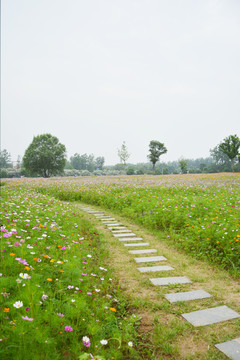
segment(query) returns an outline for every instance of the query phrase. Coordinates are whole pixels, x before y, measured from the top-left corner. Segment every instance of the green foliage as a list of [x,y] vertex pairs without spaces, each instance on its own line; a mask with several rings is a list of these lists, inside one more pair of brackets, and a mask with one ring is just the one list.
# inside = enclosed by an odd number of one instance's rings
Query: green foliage
[[234,159],[236,159],[239,154],[240,142],[240,140],[238,136],[236,135],[231,135],[227,137],[219,144],[219,150],[223,152],[226,156],[227,155],[231,162],[232,168],[233,168],[234,163]]
[[104,163],[105,161],[104,157],[97,157],[95,160],[96,168],[100,170],[103,170]]
[[104,157],[98,157],[95,159],[93,154],[87,155],[86,153],[82,155],[76,153],[70,158],[70,162],[73,168],[77,170],[86,170],[90,172],[92,172],[98,168],[100,171],[101,169],[102,171],[105,160]]
[[129,167],[126,172],[127,175],[134,175],[135,173],[134,168],[133,167]]
[[63,172],[66,160],[66,149],[64,145],[59,142],[58,138],[53,136],[50,134],[42,134],[44,135],[39,135],[33,138],[33,140],[25,152],[23,159],[23,165],[28,172],[32,175],[39,175],[45,177],[49,177]]
[[188,160],[182,158],[182,159],[179,160],[179,163],[181,171],[182,174],[186,174],[187,172],[187,170]]
[[12,167],[11,158],[10,152],[9,154],[5,148],[4,150],[0,151],[0,167],[1,169],[6,168]]
[[8,178],[8,174],[7,170],[3,169],[3,171],[1,168],[0,173],[0,178]]
[[130,155],[128,152],[127,147],[125,143],[125,141],[124,141],[120,149],[118,149],[118,155],[120,159],[120,162],[125,165],[126,165],[127,160],[129,159]]
[[150,155],[149,153],[148,157],[153,166],[153,171],[155,171],[155,165],[159,159],[161,155],[166,153],[167,151],[167,150],[164,144],[158,141],[152,140],[149,145],[149,149]]

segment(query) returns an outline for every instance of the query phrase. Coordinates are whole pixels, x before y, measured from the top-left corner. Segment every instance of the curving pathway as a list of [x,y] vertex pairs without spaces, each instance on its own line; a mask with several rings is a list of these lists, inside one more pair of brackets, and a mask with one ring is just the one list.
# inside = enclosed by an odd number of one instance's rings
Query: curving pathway
[[[125,247],[141,247],[144,249],[136,250],[129,250],[130,255],[142,255],[151,254],[151,256],[143,256],[134,258],[137,264],[147,264],[153,262],[159,262],[160,264],[156,266],[147,266],[136,268],[142,273],[160,271],[170,271],[175,269],[173,267],[166,265],[161,265],[167,260],[164,256],[156,255],[152,256],[153,253],[157,253],[157,249],[149,249],[145,247],[151,245],[147,242],[143,242],[143,238],[139,237],[124,226],[111,217],[106,215],[101,211],[95,210],[87,206],[80,206],[81,209],[101,220],[118,240],[123,243]],[[225,305],[186,313],[180,315],[194,326],[204,326],[233,319],[239,318],[240,314],[234,311]],[[170,303],[181,301],[189,301],[212,297],[211,294],[201,289],[196,290],[166,294],[165,297]],[[232,360],[240,360],[240,338],[229,341],[214,346],[221,351]],[[150,282],[155,286],[166,286],[172,284],[191,283],[191,280],[184,276],[178,276],[174,277],[169,277],[149,278]]]

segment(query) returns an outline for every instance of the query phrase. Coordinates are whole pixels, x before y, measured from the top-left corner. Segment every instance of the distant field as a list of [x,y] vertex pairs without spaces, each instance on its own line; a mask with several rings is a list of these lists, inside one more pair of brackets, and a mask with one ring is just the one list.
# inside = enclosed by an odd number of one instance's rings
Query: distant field
[[235,174],[225,173],[221,174],[183,175],[155,176],[144,175],[140,176],[94,177],[37,179],[25,179],[11,182],[23,184],[30,188],[34,187],[40,192],[50,194],[61,200],[72,201],[79,201],[100,206],[120,214],[153,231],[161,230],[166,232],[169,236],[169,242],[173,243],[175,247],[182,249],[198,258],[204,259],[217,264],[235,274],[239,273],[240,267],[240,174]]

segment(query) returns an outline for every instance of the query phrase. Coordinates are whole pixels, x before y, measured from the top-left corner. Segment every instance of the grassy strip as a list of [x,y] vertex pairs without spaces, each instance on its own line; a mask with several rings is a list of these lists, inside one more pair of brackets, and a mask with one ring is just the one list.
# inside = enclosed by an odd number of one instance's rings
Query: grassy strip
[[99,235],[89,222],[80,217],[78,211],[70,205],[63,204],[50,197],[17,187],[4,186],[2,190],[1,227],[1,276],[0,315],[1,343],[0,358],[5,359],[94,359],[137,359],[141,358],[136,346],[137,326],[139,319],[136,315],[128,315],[126,302],[112,276],[111,269],[106,269],[107,247],[103,236]]
[[82,180],[63,181],[59,179],[46,181],[42,185],[35,181],[34,185],[40,193],[50,193],[61,200],[72,201],[81,201],[110,209],[153,231],[165,230],[169,235],[169,239],[173,240],[174,246],[198,258],[217,264],[223,268],[227,269],[233,274],[238,275],[240,268],[240,230],[239,207],[240,200],[239,191],[239,175],[225,176],[216,174],[203,177],[197,182],[190,177],[185,177],[185,182],[177,183],[173,176],[167,178],[165,183],[160,186],[148,186],[138,178],[135,182],[124,184],[117,180],[109,184],[107,178],[105,183],[91,182],[82,184]]

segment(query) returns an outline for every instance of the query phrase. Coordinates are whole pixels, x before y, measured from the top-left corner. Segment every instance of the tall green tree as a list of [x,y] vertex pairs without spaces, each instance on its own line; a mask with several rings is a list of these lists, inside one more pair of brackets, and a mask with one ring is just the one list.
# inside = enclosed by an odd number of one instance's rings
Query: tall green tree
[[149,150],[150,154],[148,155],[148,159],[149,159],[153,166],[153,170],[155,173],[155,166],[161,155],[166,153],[167,151],[167,149],[164,144],[158,141],[155,140],[151,140],[149,146]]
[[24,168],[28,171],[30,175],[39,175],[44,177],[48,177],[59,174],[63,172],[66,160],[66,147],[59,142],[58,138],[49,134],[42,134],[34,137],[32,142],[26,150],[23,159],[23,164]]
[[238,156],[239,155],[240,141],[239,137],[236,135],[231,135],[227,137],[219,144],[219,150],[223,152],[223,153],[227,155],[231,162],[231,165],[233,171],[233,169],[234,163]]
[[181,171],[182,174],[186,174],[187,173],[187,169],[188,161],[189,160],[181,158],[179,161],[179,163]]
[[103,170],[104,162],[105,162],[105,158],[100,156],[101,157],[97,157],[95,160],[96,166],[97,169],[102,170]]
[[129,159],[130,155],[128,152],[127,147],[125,143],[125,141],[124,141],[120,149],[118,149],[118,155],[120,159],[120,162],[124,165],[126,165],[127,160]]
[[217,171],[230,171],[231,169],[231,163],[229,157],[219,149],[219,144],[212,149],[210,149],[210,153],[214,161]]
[[6,149],[2,149],[4,150],[0,151],[0,168],[7,168],[12,167],[11,158],[11,156]]

